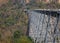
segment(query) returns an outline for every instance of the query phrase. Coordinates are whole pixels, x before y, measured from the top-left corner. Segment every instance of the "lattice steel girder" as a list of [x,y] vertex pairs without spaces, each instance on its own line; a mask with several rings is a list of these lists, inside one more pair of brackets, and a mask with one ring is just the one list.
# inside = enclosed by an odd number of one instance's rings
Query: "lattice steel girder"
[[[60,43],[59,41],[60,39],[59,40],[60,32],[60,12],[56,11],[47,11],[37,10],[33,11],[35,10],[28,12],[29,13],[28,17],[29,15],[29,36],[33,38],[35,43],[55,43],[59,42]],[[57,40],[56,41],[56,39],[57,39]]]

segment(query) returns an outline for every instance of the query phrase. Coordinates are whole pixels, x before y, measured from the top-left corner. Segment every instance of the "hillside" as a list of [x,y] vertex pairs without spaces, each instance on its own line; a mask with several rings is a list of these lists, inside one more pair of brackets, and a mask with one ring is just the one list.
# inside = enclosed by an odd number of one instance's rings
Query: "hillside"
[[15,35],[17,31],[19,34],[18,36],[20,37],[20,35],[22,35],[26,35],[27,29],[28,18],[26,14],[25,13],[24,11],[23,13],[22,6],[18,3],[12,4],[11,0],[7,3],[9,4],[2,4],[7,2],[7,0],[3,1],[4,0],[0,1],[1,2],[0,11],[0,43],[12,43],[16,41],[14,41],[14,37],[16,37],[17,35]]
[[0,0],[0,7],[3,3],[4,4],[8,3],[8,0]]

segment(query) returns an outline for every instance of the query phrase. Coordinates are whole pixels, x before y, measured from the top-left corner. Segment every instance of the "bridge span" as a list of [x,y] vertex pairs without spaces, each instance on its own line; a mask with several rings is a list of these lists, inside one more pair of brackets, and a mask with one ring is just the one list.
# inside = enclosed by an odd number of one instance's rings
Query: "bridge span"
[[30,34],[28,34],[34,41],[34,43],[60,43],[60,10],[48,10],[44,9],[46,10],[40,9],[39,10],[37,9],[33,10],[29,10],[27,11],[29,19],[29,22],[28,25],[29,23],[28,30],[27,32]]

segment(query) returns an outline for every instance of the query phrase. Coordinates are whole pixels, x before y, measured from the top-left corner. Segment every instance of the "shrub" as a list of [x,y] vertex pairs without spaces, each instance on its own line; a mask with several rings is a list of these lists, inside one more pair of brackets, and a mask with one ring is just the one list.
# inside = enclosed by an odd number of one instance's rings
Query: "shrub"
[[13,35],[14,39],[16,38],[20,38],[20,32],[19,31],[15,31]]
[[16,39],[14,43],[33,43],[32,39],[31,41],[27,36],[22,36],[18,39]]

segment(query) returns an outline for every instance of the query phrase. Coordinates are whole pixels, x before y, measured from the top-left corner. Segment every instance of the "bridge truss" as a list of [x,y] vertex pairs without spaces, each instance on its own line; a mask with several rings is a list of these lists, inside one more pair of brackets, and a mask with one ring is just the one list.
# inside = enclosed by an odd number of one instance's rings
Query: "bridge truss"
[[53,11],[49,12],[51,11],[40,11],[34,10],[36,11],[31,11],[27,12],[29,13],[28,17],[29,15],[29,35],[34,41],[34,43],[60,43],[60,13]]

